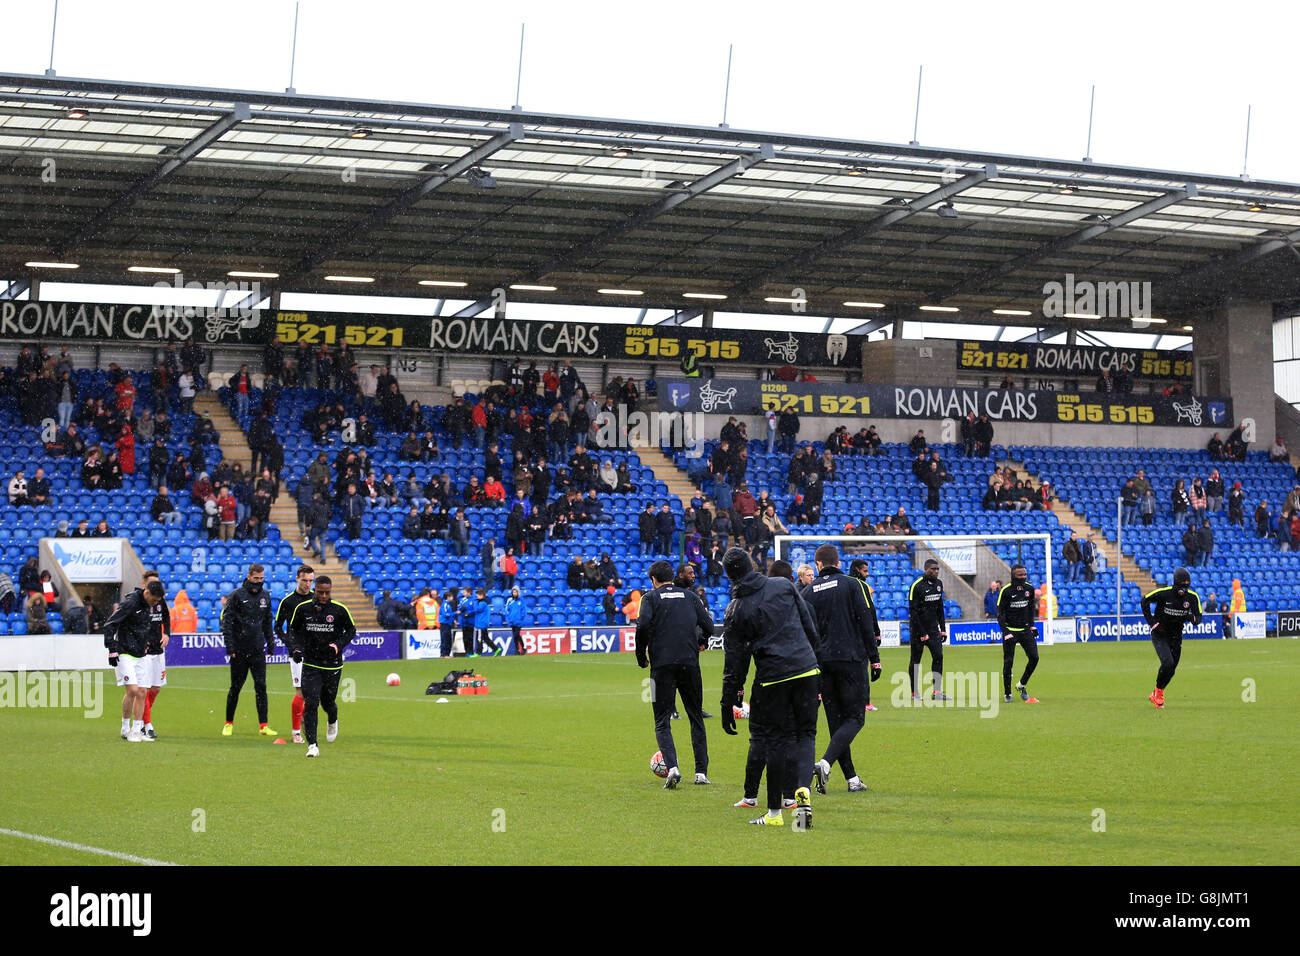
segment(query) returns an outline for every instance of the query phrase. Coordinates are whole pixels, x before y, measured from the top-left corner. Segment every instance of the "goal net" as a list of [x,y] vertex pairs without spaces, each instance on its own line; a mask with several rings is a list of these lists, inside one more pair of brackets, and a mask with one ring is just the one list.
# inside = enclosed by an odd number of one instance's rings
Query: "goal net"
[[841,554],[841,568],[848,573],[852,561],[860,558],[867,561],[868,575],[881,621],[906,621],[908,589],[922,572],[927,559],[938,560],[948,603],[961,606],[961,621],[984,621],[985,595],[993,582],[1009,583],[1012,564],[1025,564],[1031,584],[1048,598],[1041,605],[1045,639],[1050,641],[1050,622],[1057,614],[1052,572],[1052,538],[1048,533],[965,535],[957,534],[867,535],[784,534],[773,538],[775,558],[788,562],[796,573],[804,563],[816,571],[814,555],[820,544],[834,544]]

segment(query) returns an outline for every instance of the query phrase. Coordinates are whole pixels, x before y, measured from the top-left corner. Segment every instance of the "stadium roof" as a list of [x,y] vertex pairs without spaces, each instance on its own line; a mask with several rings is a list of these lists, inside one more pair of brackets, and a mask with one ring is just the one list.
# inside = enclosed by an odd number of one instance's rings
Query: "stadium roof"
[[[0,73],[0,275],[52,275],[23,265],[35,261],[75,261],[78,281],[129,282],[128,266],[179,267],[187,279],[222,280],[228,271],[279,273],[272,286],[295,291],[348,291],[327,276],[369,276],[366,293],[478,299],[465,313],[485,310],[492,288],[516,284],[555,286],[555,291],[515,290],[513,300],[683,310],[679,321],[710,305],[730,312],[789,313],[792,290],[802,289],[811,315],[863,316],[862,332],[897,317],[939,319],[919,305],[959,307],[961,323],[1042,325],[1043,284],[1070,274],[1095,281],[1151,281],[1154,315],[1192,315],[1229,297],[1300,303],[1300,184],[732,129],[310,96]],[[1085,328],[1132,328],[1128,321],[1101,319]],[[992,314],[995,308],[1030,312],[1028,316]],[[418,286],[421,279],[466,286]],[[620,297],[601,289],[641,292]]]

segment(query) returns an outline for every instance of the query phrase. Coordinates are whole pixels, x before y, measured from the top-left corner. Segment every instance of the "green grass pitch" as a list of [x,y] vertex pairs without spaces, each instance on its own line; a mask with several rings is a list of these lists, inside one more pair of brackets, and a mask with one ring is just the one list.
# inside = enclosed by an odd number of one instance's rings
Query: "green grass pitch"
[[[224,668],[173,669],[155,712],[159,742],[129,745],[118,737],[120,694],[106,680],[104,716],[94,721],[71,709],[0,709],[6,767],[0,783],[0,828],[182,864],[490,864],[847,863],[852,864],[1300,864],[1300,641],[1190,641],[1162,713],[1147,703],[1158,661],[1145,642],[1046,647],[1031,686],[1041,705],[1001,704],[999,647],[949,647],[947,670],[998,674],[999,714],[987,719],[976,709],[891,707],[891,675],[906,668],[906,649],[884,649],[885,677],[872,688],[881,711],[870,714],[853,752],[871,793],[849,794],[836,767],[827,796],[814,796],[814,829],[807,833],[746,826],[747,812],[730,806],[740,796],[748,726],[730,738],[709,720],[712,787],[692,787],[688,724],[673,722],[685,779],[679,791],[665,793],[647,765],[656,748],[640,672],[629,653],[479,660],[493,692],[438,704],[423,689],[450,667],[446,660],[348,664],[357,699],[341,704],[341,737],[316,760],[304,759],[304,748],[256,736],[251,683],[244,690],[233,738],[220,737],[226,682]],[[0,834],[0,864],[105,864],[112,859]],[[290,693],[287,666],[271,672],[271,725],[288,739]],[[707,709],[717,710],[722,654],[702,655]],[[401,687],[385,686],[388,671],[401,672]]]

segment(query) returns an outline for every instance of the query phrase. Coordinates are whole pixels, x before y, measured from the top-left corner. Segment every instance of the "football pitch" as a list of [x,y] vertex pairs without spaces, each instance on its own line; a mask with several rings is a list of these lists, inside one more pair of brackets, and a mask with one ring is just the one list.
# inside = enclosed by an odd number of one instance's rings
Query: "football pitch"
[[[883,649],[884,672],[853,754],[870,793],[849,794],[836,767],[825,796],[815,795],[812,832],[746,826],[755,812],[731,807],[740,796],[749,729],[742,719],[733,738],[708,719],[712,787],[693,786],[688,724],[672,722],[685,781],[670,793],[648,767],[655,745],[649,704],[632,654],[347,664],[356,698],[340,704],[340,737],[317,758],[304,759],[304,747],[257,736],[251,682],[243,689],[234,737],[220,737],[227,680],[225,668],[174,669],[153,713],[159,741],[131,745],[118,738],[120,695],[105,671],[102,717],[90,719],[74,708],[7,708],[0,712],[7,765],[0,786],[0,829],[176,864],[894,864],[1271,865],[1300,863],[1300,641],[1188,641],[1163,712],[1147,703],[1158,661],[1146,642],[1045,647],[1031,689],[1042,704],[1002,703],[1000,646],[950,647],[944,655],[948,671],[974,674],[997,695],[995,717],[986,695],[962,708],[894,706],[903,697],[892,678],[905,676],[907,649]],[[125,860],[0,833],[0,864],[104,865]],[[491,695],[434,702],[425,685],[465,663],[476,663],[491,683]],[[289,670],[271,667],[271,726],[289,738]],[[702,654],[706,708],[716,713],[723,654]],[[401,687],[385,686],[388,671],[401,673]],[[822,719],[817,756],[827,740]]]

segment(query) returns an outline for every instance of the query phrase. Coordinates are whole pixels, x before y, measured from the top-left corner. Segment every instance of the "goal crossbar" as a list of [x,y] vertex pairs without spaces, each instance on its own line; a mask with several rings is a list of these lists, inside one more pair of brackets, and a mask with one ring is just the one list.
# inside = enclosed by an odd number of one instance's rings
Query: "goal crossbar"
[[[775,558],[785,560],[787,544],[799,542],[833,543],[840,542],[863,543],[879,542],[895,547],[901,544],[923,544],[936,551],[941,551],[946,543],[948,547],[978,545],[985,542],[1002,541],[1038,541],[1043,545],[1045,566],[1044,571],[1043,594],[1054,595],[1052,565],[1052,536],[1048,533],[1002,533],[998,534],[933,534],[887,535],[803,534],[784,534],[773,536]],[[1049,621],[1056,617],[1054,610],[1055,601],[1048,599],[1045,619]]]

